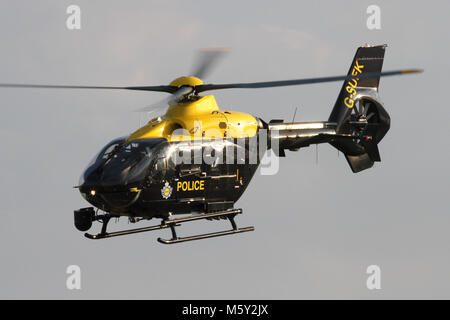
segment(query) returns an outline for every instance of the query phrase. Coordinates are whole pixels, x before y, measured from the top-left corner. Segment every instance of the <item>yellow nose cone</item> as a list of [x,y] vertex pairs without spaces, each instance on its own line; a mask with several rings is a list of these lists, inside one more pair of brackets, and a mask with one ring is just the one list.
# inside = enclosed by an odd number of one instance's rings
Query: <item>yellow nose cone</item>
[[170,86],[174,86],[178,87],[183,86],[193,86],[202,85],[203,83],[203,81],[196,77],[190,76],[182,76],[184,77],[180,77],[174,80],[170,83]]

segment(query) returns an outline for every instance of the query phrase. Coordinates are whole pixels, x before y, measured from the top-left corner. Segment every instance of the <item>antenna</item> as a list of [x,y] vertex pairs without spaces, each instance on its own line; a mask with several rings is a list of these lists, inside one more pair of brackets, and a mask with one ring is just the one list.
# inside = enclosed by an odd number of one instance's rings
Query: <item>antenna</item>
[[316,155],[316,165],[318,165],[319,158],[318,151],[318,144],[314,145],[317,147],[315,149],[316,153],[315,151]]
[[292,122],[294,122],[297,110],[297,107],[295,107],[294,113],[293,117]]

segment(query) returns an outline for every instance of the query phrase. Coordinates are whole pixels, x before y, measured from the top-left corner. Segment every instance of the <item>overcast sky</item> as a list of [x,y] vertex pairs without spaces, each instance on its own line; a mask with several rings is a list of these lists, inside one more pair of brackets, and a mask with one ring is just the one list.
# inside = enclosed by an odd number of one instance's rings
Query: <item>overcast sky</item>
[[[255,232],[164,247],[155,241],[158,236],[168,236],[167,230],[99,241],[87,240],[73,225],[73,209],[88,206],[74,186],[87,163],[98,150],[113,138],[129,134],[138,128],[142,116],[132,111],[164,98],[163,93],[67,90],[1,89],[0,138],[3,144],[0,162],[0,253],[0,298],[144,298],[148,299],[195,298],[221,299],[234,298],[296,299],[303,298],[450,298],[450,216],[448,208],[449,179],[448,166],[449,109],[447,103],[450,46],[446,33],[450,26],[448,1],[179,1],[0,1],[0,82],[100,85],[150,85],[167,84],[176,77],[190,73],[198,48],[225,46],[233,49],[206,80],[217,83],[272,80],[346,74],[358,45],[388,43],[383,70],[415,67],[426,69],[424,74],[381,79],[380,95],[392,119],[392,128],[380,145],[382,161],[369,170],[354,175],[341,155],[329,145],[319,145],[319,164],[315,162],[315,147],[289,153],[280,162],[280,172],[273,176],[256,175],[236,207],[243,208],[244,214],[236,219],[240,227],[255,225]],[[342,83],[252,90],[227,90],[214,93],[221,108],[243,111],[267,120],[283,118],[290,121],[296,108],[296,121],[327,120]],[[228,223],[205,222],[181,227],[180,235],[228,228]],[[82,290],[66,289],[66,267],[74,264],[81,267]],[[366,268],[373,263],[381,268],[381,290],[367,290],[366,285]],[[73,3],[81,7],[81,30],[68,30],[66,8]],[[368,30],[366,9],[371,3],[381,7],[381,30]],[[117,224],[111,223],[112,229],[135,227],[124,220]]]

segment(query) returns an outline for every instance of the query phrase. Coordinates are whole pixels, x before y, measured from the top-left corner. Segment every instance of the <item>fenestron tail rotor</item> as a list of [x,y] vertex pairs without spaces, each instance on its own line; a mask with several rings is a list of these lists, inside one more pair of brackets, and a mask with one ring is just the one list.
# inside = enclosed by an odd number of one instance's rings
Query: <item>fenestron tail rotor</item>
[[365,99],[361,99],[356,101],[350,115],[350,123],[352,130],[352,136],[356,137],[355,142],[364,147],[373,161],[381,161],[380,155],[377,146],[379,139],[377,136],[378,127],[383,125],[380,121],[376,105],[369,100]]

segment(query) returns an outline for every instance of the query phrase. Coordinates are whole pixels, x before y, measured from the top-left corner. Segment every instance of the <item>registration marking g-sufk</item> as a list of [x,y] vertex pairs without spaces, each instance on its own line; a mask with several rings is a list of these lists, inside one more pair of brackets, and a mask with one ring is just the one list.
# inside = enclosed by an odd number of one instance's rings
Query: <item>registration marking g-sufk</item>
[[[351,96],[345,98],[344,100],[344,104],[349,108],[353,108],[354,104],[354,102],[353,98],[356,94],[357,92],[355,88],[358,84],[359,78],[353,78],[347,82],[346,90],[350,95]],[[362,70],[364,67],[364,65],[360,65],[358,60],[356,60],[356,62],[352,70],[351,75],[354,76],[359,75],[357,74],[362,74]]]

